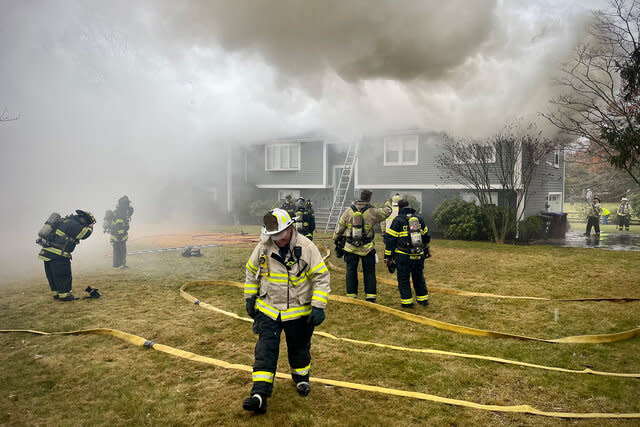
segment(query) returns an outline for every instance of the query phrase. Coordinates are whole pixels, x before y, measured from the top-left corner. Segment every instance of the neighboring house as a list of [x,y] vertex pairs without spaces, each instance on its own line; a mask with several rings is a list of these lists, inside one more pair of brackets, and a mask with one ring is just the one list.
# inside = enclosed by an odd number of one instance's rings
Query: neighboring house
[[[363,188],[373,191],[373,203],[381,203],[395,193],[408,194],[416,198],[428,225],[433,226],[432,214],[443,200],[457,197],[471,202],[476,198],[469,189],[446,176],[438,167],[437,159],[443,140],[442,134],[433,132],[412,130],[363,137],[359,142],[351,183],[347,191],[345,206],[349,205]],[[312,200],[321,222],[332,205],[350,142],[318,134],[303,137],[271,140],[250,146],[246,152],[246,183],[255,189],[254,197],[265,200],[283,199],[287,194]],[[556,150],[544,164],[540,164],[530,186],[528,201],[524,209],[524,217],[537,214],[549,204],[548,211],[563,211],[564,187],[564,159],[562,150]],[[503,197],[497,189],[496,196]]]

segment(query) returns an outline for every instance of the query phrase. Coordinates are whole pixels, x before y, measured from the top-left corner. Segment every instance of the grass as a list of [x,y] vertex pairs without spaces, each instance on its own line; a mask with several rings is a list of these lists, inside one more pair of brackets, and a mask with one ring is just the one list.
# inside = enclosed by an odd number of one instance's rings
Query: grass
[[[567,420],[525,415],[495,413],[315,384],[309,397],[300,399],[290,381],[277,380],[267,415],[259,417],[245,413],[240,406],[252,383],[247,373],[203,365],[131,345],[108,336],[40,336],[14,333],[0,335],[0,370],[1,376],[0,425],[391,425],[566,425]],[[189,351],[235,363],[252,365],[255,340],[250,325],[188,303],[177,294],[181,285],[192,280],[220,279],[243,281],[243,266],[253,246],[246,244],[204,249],[202,258],[182,258],[178,251],[128,257],[129,271],[112,271],[107,257],[73,263],[74,288],[78,294],[87,285],[99,288],[104,298],[63,303],[52,301],[43,273],[34,271],[34,277],[15,279],[0,288],[0,328],[57,331],[97,327],[114,328]],[[557,373],[475,360],[409,353],[345,343],[314,336],[312,343],[312,376],[384,386],[483,403],[505,405],[528,404],[547,411],[594,412],[640,412],[639,380]],[[434,257],[425,263],[428,285],[502,294],[554,297],[640,296],[640,253],[540,246],[513,246],[488,243],[436,240],[431,244]],[[574,369],[591,368],[604,371],[640,372],[639,337],[611,344],[591,345],[550,344],[460,335],[415,324],[367,308],[330,302],[325,323],[319,329],[334,335],[382,343],[488,355]],[[415,307],[412,312],[452,323],[545,338],[620,331],[640,326],[640,303],[582,302],[564,303],[463,297],[432,293],[429,308]],[[189,291],[196,297],[229,311],[244,315],[244,302],[238,288],[202,286]],[[379,303],[398,308],[400,295],[393,286],[378,284]],[[570,420],[573,425],[638,425],[638,420]],[[344,274],[333,273],[332,293],[345,295]],[[288,372],[286,347],[282,346],[278,371]],[[148,240],[130,243],[130,251],[153,246]],[[377,275],[392,278],[381,264]],[[328,246],[328,236],[320,234],[317,241]]]

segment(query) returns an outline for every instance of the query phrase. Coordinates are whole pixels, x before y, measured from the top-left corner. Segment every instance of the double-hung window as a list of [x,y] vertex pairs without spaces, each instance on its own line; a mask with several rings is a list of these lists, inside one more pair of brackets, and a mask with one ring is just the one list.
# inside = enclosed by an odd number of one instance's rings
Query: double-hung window
[[384,138],[384,166],[418,165],[418,135],[398,135],[396,136],[388,136]]
[[269,171],[292,170],[300,170],[300,143],[271,143],[265,145],[265,170]]
[[479,144],[475,143],[470,145],[466,148],[466,152],[461,152],[459,156],[455,154],[455,163],[460,164],[474,164],[476,163],[487,164],[496,162],[496,151],[494,146],[489,144]]

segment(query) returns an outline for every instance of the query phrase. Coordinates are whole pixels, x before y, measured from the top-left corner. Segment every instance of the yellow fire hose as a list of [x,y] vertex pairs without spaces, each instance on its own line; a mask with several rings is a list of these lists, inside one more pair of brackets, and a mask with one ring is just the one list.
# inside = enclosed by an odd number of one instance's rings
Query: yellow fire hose
[[[443,397],[425,393],[408,391],[383,387],[321,378],[311,377],[311,382],[327,385],[402,397],[406,397],[463,407],[498,412],[528,414],[559,418],[587,418],[591,419],[600,418],[640,418],[640,413],[582,413],[543,411],[528,405],[516,405],[510,406],[481,404],[468,401]],[[110,335],[136,346],[151,348],[161,352],[185,359],[227,369],[233,369],[246,372],[252,372],[252,366],[236,364],[186,351],[151,341],[139,336],[127,333],[119,330],[104,328],[96,328],[64,332],[45,332],[33,330],[0,330],[1,333],[21,332],[42,335],[82,335],[87,334]],[[276,372],[275,377],[282,379],[290,379],[290,374]]]
[[[409,352],[425,353],[466,358],[483,360],[553,371],[577,374],[588,374],[617,377],[634,378],[640,378],[640,373],[621,373],[597,371],[586,368],[583,370],[576,370],[535,364],[488,356],[460,353],[431,349],[419,349],[379,343],[340,337],[324,332],[315,330],[313,334],[331,339],[358,344]],[[197,299],[186,291],[189,287],[208,285],[225,285],[239,287],[240,283],[236,282],[219,280],[217,281],[198,281],[190,282],[182,286],[180,290],[180,294],[183,298],[204,308],[240,320],[251,323],[254,321],[250,318],[241,316],[235,313],[223,310],[210,304]],[[348,298],[346,302],[348,303],[353,300]],[[374,304],[366,303],[369,306]]]
[[[640,297],[611,297],[555,298],[504,295],[489,293],[474,292],[443,287],[429,286],[429,293],[441,293],[460,296],[477,297],[485,297],[501,299],[518,299],[542,301],[566,302],[597,301],[622,302],[640,301]],[[389,279],[377,277],[375,281],[397,287],[397,282]],[[344,273],[346,270],[328,261],[326,264],[331,270]],[[362,273],[358,273],[360,278],[363,278]]]
[[[412,322],[429,326],[440,329],[463,334],[478,336],[483,336],[497,338],[511,338],[521,340],[554,343],[588,344],[609,343],[629,339],[640,334],[640,328],[610,334],[590,335],[573,336],[551,339],[546,339],[486,330],[453,324],[406,312],[379,304],[363,301],[348,297],[333,295],[329,295],[329,299],[348,304],[359,305],[390,314]],[[197,285],[222,285],[233,286],[243,288],[244,284],[239,282],[216,280],[209,280],[205,281],[197,281],[191,282],[183,286],[180,291],[182,297],[195,303],[198,300],[184,291],[185,288]],[[236,314],[217,310],[222,313],[236,317]]]

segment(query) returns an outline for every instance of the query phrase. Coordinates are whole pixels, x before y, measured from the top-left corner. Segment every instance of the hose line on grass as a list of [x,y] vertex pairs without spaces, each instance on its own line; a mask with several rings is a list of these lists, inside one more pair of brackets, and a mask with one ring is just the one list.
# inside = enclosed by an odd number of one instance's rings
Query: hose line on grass
[[[474,292],[443,287],[433,286],[429,285],[429,292],[472,297],[483,297],[501,299],[518,299],[542,301],[565,302],[607,301],[612,302],[623,302],[640,301],[640,297],[589,297],[567,298],[555,298],[524,296],[517,296],[488,293]],[[377,277],[375,281],[397,287],[397,282],[389,279]],[[337,266],[329,261],[325,262],[331,270],[344,273],[345,269]],[[360,278],[363,278],[362,273],[358,273]]]
[[[310,382],[326,385],[401,397],[405,397],[462,407],[495,412],[529,414],[549,417],[560,418],[605,419],[640,418],[640,413],[584,413],[544,411],[528,405],[491,405],[456,399],[448,398],[426,393],[409,391],[358,383],[327,379],[323,378],[311,377]],[[253,372],[252,366],[232,363],[179,349],[151,341],[139,336],[127,333],[119,330],[104,328],[96,328],[64,332],[45,332],[33,330],[0,330],[0,333],[28,333],[40,335],[82,335],[87,334],[110,335],[136,346],[150,348],[168,354],[185,359],[226,369],[232,369],[245,372]],[[289,379],[290,375],[276,371],[275,377],[282,379]]]

